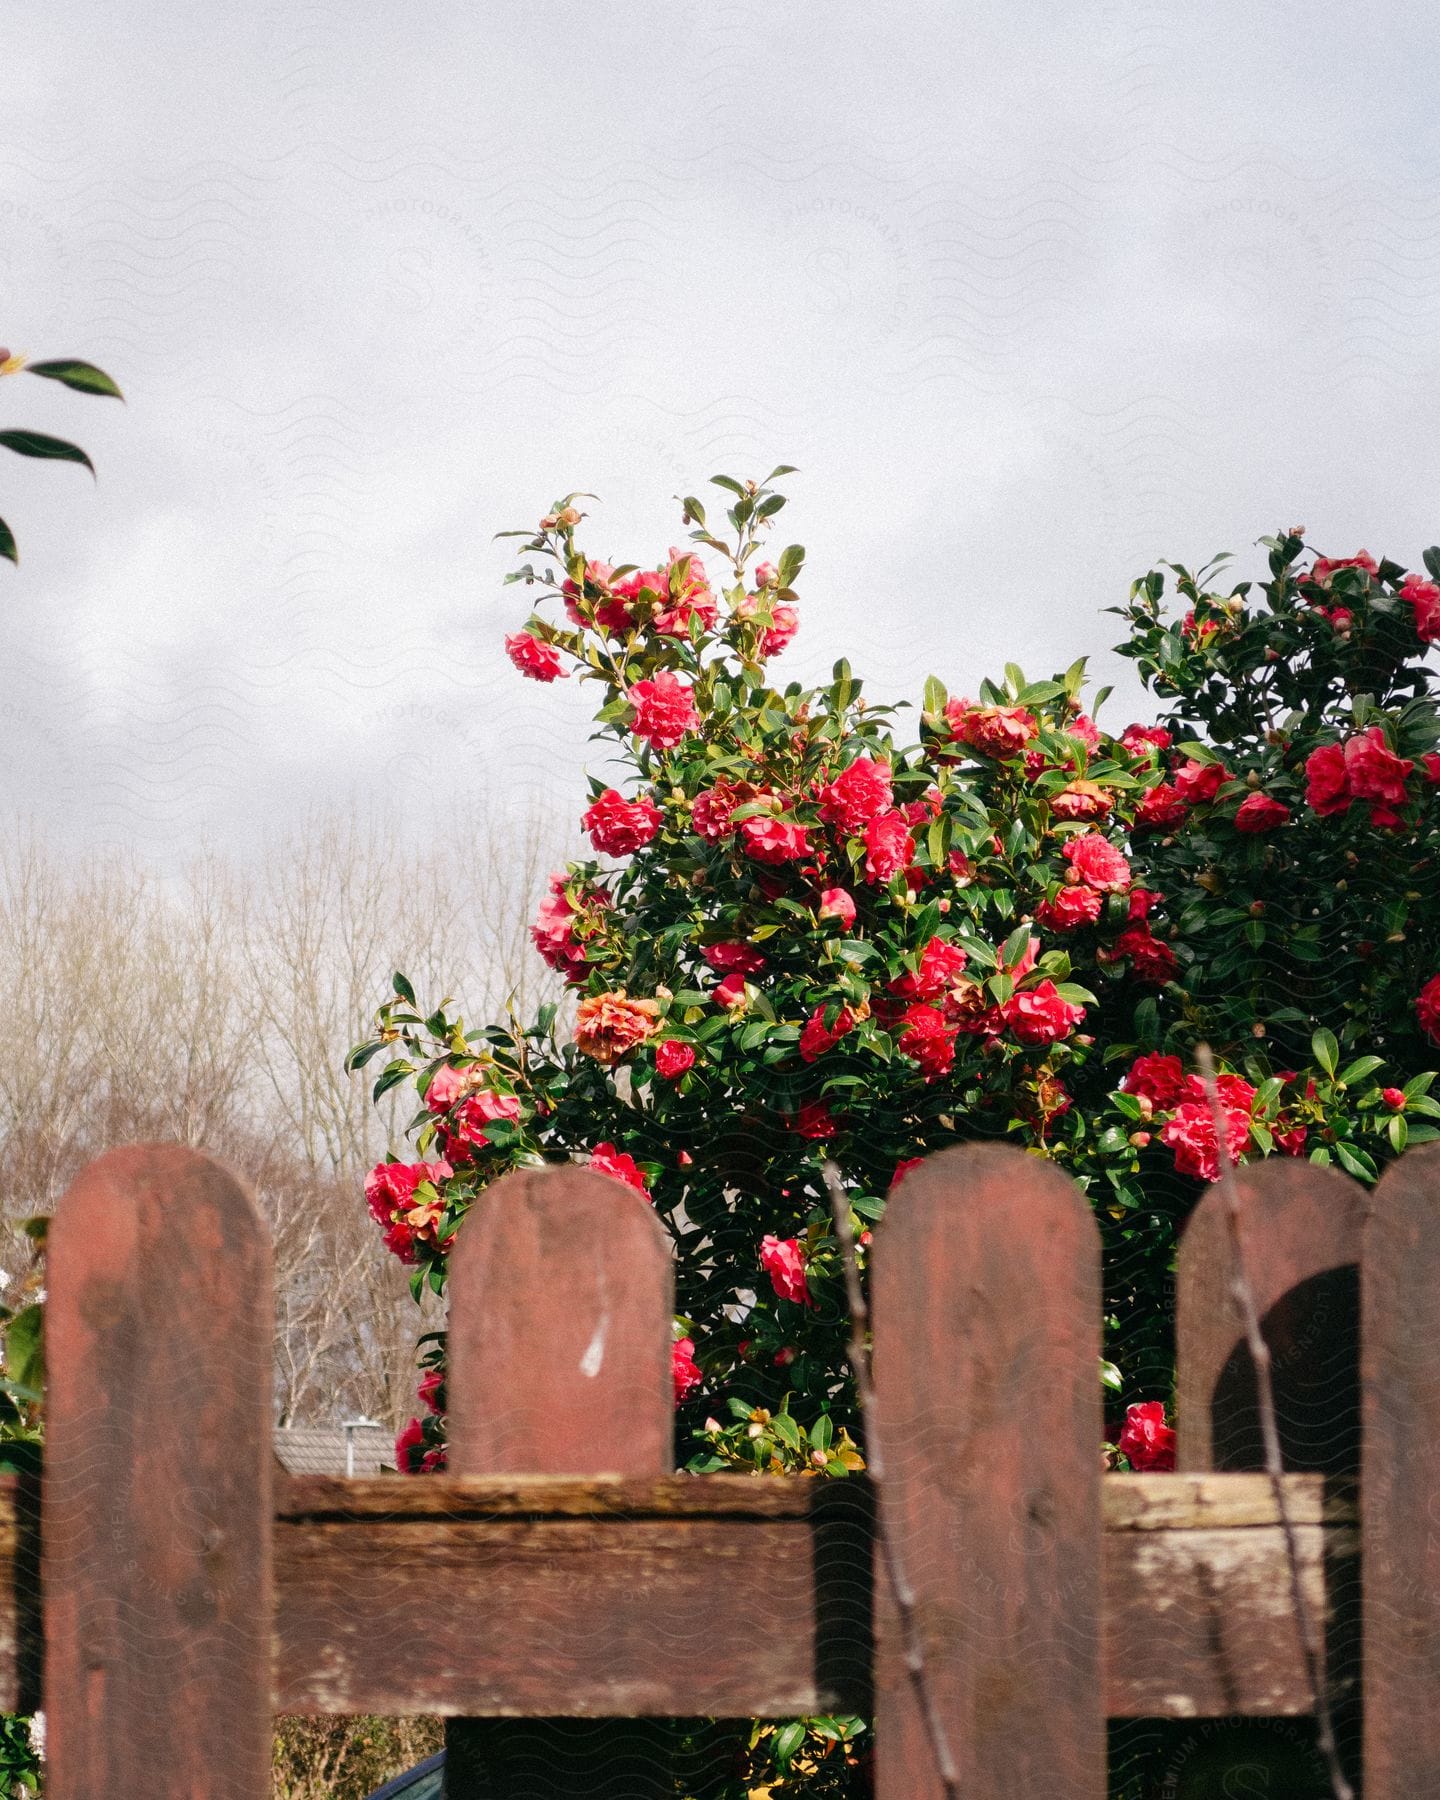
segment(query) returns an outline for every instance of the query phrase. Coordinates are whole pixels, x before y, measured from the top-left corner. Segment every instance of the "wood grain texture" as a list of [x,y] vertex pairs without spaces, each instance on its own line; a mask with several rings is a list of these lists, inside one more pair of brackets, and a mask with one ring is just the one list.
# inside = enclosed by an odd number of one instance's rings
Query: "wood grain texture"
[[148,1800],[259,1800],[270,1782],[271,1450],[272,1319],[268,1236],[246,1190],[218,1164],[180,1147],[149,1145],[113,1151],[89,1167],[61,1201],[48,1234],[47,1439],[43,1502],[47,1795],[53,1800],[143,1796]]
[[[886,1471],[880,1509],[914,1586],[928,1676],[969,1800],[1099,1800],[1106,1787],[1101,1673],[1099,1237],[1091,1211],[1073,1183],[1052,1166],[1012,1148],[965,1145],[928,1158],[893,1195],[873,1252],[874,1365]],[[876,1727],[878,1794],[887,1800],[938,1800],[942,1790],[920,1706],[904,1666],[903,1643],[887,1585],[877,1577]]]
[[1362,1271],[1363,1411],[1364,1744],[1367,1800],[1395,1800],[1440,1793],[1440,1707],[1440,1475],[1440,1144],[1409,1150],[1383,1176],[1366,1228]]
[[[663,1475],[673,1470],[672,1265],[668,1240],[650,1205],[634,1188],[589,1170],[571,1166],[512,1172],[486,1192],[460,1231],[449,1274],[448,1462],[457,1474]],[[576,1720],[573,1696],[560,1717],[511,1723],[458,1719],[447,1728],[447,1800],[656,1800],[670,1790],[663,1728],[633,1719]],[[617,1714],[638,1711],[639,1687],[627,1693],[614,1672],[617,1649],[643,1650],[644,1597],[612,1593],[613,1619],[593,1614],[579,1621],[588,1669],[606,1668]],[[532,1677],[556,1690],[553,1636],[543,1621],[575,1617],[573,1575],[530,1597],[538,1633],[526,1640]],[[553,1546],[540,1564],[548,1573],[568,1566]],[[512,1604],[503,1612],[517,1638],[526,1628]]]
[[[1359,1463],[1358,1276],[1366,1191],[1335,1169],[1279,1157],[1236,1171],[1242,1195],[1245,1260],[1271,1357],[1277,1416],[1285,1468],[1325,1473],[1354,1473]],[[1177,1461],[1183,1471],[1263,1469],[1253,1370],[1232,1293],[1233,1261],[1221,1190],[1214,1186],[1199,1201],[1183,1233],[1177,1264]]]
[[[527,1703],[551,1714],[571,1704],[597,1715],[613,1712],[623,1689],[658,1717],[684,1714],[703,1690],[717,1715],[787,1717],[829,1708],[868,1710],[872,1496],[869,1483],[718,1476],[601,1481],[578,1478],[290,1478],[276,1490],[274,1710],[278,1711],[514,1714]],[[1304,1713],[1308,1708],[1272,1494],[1263,1475],[1112,1475],[1102,1478],[1106,1704],[1110,1716],[1177,1717]],[[1309,1584],[1332,1622],[1351,1611],[1359,1562],[1355,1485],[1307,1474],[1285,1478]],[[16,1544],[38,1524],[33,1485],[0,1477],[0,1709],[37,1705],[15,1691],[16,1654],[38,1659],[36,1624],[17,1619]],[[633,1637],[598,1664],[586,1617],[619,1590]],[[552,1672],[545,1685],[509,1649],[509,1622],[536,1619],[552,1606],[537,1662]],[[558,1605],[550,1554],[569,1580],[568,1605]],[[709,1622],[702,1640],[682,1636],[689,1616]],[[766,1632],[754,1630],[755,1595],[765,1595]],[[651,1639],[675,1646],[668,1664],[651,1651]]]

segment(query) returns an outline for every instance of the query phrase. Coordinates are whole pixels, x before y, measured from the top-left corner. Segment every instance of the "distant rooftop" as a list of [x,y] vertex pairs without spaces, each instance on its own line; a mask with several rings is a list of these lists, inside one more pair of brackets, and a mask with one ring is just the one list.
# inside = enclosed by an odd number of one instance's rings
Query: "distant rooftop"
[[[276,1428],[273,1433],[274,1450],[289,1473],[297,1475],[310,1474],[345,1475],[347,1471],[347,1434],[340,1426]],[[364,1426],[353,1429],[355,1476],[379,1475],[383,1466],[395,1467],[395,1445],[393,1435],[383,1427]]]

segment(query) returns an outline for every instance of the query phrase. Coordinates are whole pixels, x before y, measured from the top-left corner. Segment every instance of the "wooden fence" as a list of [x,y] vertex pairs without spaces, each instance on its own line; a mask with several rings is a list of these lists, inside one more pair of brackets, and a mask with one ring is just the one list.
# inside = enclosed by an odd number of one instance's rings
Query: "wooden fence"
[[[258,1800],[268,1794],[272,1712],[442,1714],[453,1721],[450,1794],[626,1796],[664,1793],[646,1717],[771,1717],[873,1709],[882,1800],[928,1800],[942,1793],[872,1538],[876,1504],[909,1565],[929,1676],[970,1800],[1099,1800],[1105,1790],[1105,1718],[1300,1714],[1310,1706],[1281,1535],[1256,1448],[1253,1392],[1227,1288],[1227,1251],[1215,1193],[1195,1213],[1178,1262],[1180,1474],[1101,1477],[1099,1237],[1085,1200],[1056,1169],[1011,1149],[973,1146],[935,1155],[898,1189],[872,1252],[875,1370],[888,1465],[886,1482],[674,1475],[670,1257],[662,1228],[640,1195],[579,1167],[511,1174],[491,1192],[461,1235],[451,1272],[450,1474],[422,1479],[283,1478],[272,1467],[269,1244],[244,1186],[198,1153],[154,1145],[115,1151],[87,1169],[60,1205],[49,1236],[48,1439],[42,1497],[12,1479],[0,1507],[0,1704],[47,1711],[48,1800]],[[1271,1339],[1305,1584],[1326,1627],[1327,1682],[1341,1712],[1363,1700],[1367,1800],[1407,1800],[1440,1792],[1440,1153],[1410,1152],[1369,1196],[1334,1172],[1278,1160],[1244,1173],[1254,1280]]]

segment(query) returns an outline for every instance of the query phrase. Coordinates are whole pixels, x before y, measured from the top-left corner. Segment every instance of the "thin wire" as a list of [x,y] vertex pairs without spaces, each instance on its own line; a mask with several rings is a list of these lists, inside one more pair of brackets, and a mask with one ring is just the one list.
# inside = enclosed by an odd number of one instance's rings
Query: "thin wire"
[[1285,1542],[1291,1592],[1313,1710],[1317,1720],[1318,1745],[1326,1765],[1334,1800],[1354,1800],[1353,1790],[1340,1765],[1328,1695],[1322,1675],[1319,1641],[1314,1617],[1303,1588],[1298,1542],[1288,1503],[1274,1398],[1270,1351],[1262,1332],[1258,1308],[1245,1264],[1241,1195],[1229,1149],[1225,1114],[1220,1099],[1214,1058],[1208,1044],[1200,1044],[1196,1054],[1211,1113],[1220,1171],[1217,1186],[1222,1196],[1231,1247],[1233,1271],[1230,1292],[1240,1312],[1249,1351],[1255,1370],[1257,1400],[1266,1467]]
[[[849,1329],[847,1350],[865,1430],[865,1454],[875,1490],[882,1500],[885,1475],[878,1413],[867,1340],[869,1314],[859,1274],[848,1199],[837,1164],[829,1160],[822,1168],[844,1269]],[[881,1554],[900,1624],[905,1668],[915,1691],[944,1792],[949,1798],[960,1795],[960,1777],[930,1685],[916,1613],[916,1599],[899,1551],[885,1523],[883,1505],[877,1509],[877,1525]]]

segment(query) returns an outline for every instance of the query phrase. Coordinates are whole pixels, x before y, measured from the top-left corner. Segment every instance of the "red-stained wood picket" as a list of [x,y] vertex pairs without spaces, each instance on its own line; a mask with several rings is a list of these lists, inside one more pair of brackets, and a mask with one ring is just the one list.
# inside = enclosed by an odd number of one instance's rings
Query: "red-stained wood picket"
[[[1100,1639],[1100,1240],[1093,1213],[1074,1185],[1052,1166],[998,1146],[947,1149],[908,1173],[892,1197],[876,1245],[872,1275],[876,1396],[884,1462],[880,1514],[915,1593],[915,1613],[927,1679],[968,1800],[1100,1800],[1106,1788]],[[881,1793],[940,1800],[945,1794],[892,1596],[877,1584],[877,1753]]]
[[[566,1166],[512,1173],[487,1192],[460,1233],[450,1271],[448,1473],[418,1481],[285,1479],[271,1496],[269,1249],[244,1187],[203,1155],[144,1145],[101,1158],[62,1201],[50,1235],[47,1430],[43,1492],[0,1478],[0,1707],[44,1701],[50,1800],[260,1800],[269,1793],[269,1710],[451,1714],[449,1800],[650,1800],[670,1791],[665,1721],[680,1714],[774,1718],[875,1708],[878,1800],[936,1800],[944,1792],[875,1529],[876,1509],[912,1588],[922,1667],[967,1800],[1100,1799],[1106,1717],[1294,1716],[1310,1709],[1274,1495],[1258,1468],[1255,1407],[1230,1289],[1232,1254],[1217,1193],[1201,1199],[1181,1245],[1177,1291],[1182,1476],[1101,1477],[1099,1243],[1089,1204],[1053,1165],[1005,1146],[952,1148],[906,1174],[876,1235],[871,1276],[880,1481],[690,1479],[673,1474],[672,1275],[666,1234],[642,1195],[594,1172]],[[1373,1199],[1337,1172],[1279,1159],[1242,1171],[1247,1271],[1271,1342],[1302,1584],[1325,1628],[1325,1676],[1344,1734],[1354,1725],[1362,1549],[1367,1800],[1440,1793],[1440,1532],[1440,1146],[1403,1157]]]
[[270,1791],[270,1698],[273,1318],[266,1230],[246,1190],[218,1164],[179,1146],[141,1146],[111,1152],[87,1169],[61,1201],[49,1232],[47,1439],[42,1518],[47,1794],[51,1800],[258,1800]]
[[1414,1796],[1440,1794],[1440,1502],[1440,1144],[1409,1151],[1382,1177],[1365,1230],[1362,1274],[1363,1512],[1362,1510],[1365,1800],[1413,1800]]
[[[674,1468],[671,1338],[673,1270],[668,1241],[651,1205],[631,1187],[581,1167],[514,1171],[492,1187],[457,1243],[451,1264],[447,1386],[449,1466],[457,1475],[663,1476]],[[638,1719],[453,1720],[447,1727],[447,1800],[648,1800],[670,1790],[660,1728]],[[589,1645],[591,1662],[616,1667],[616,1714],[628,1712],[622,1671],[655,1646],[628,1644],[622,1608],[591,1614],[562,1585],[537,1635]]]

